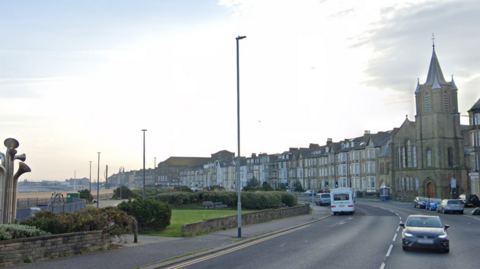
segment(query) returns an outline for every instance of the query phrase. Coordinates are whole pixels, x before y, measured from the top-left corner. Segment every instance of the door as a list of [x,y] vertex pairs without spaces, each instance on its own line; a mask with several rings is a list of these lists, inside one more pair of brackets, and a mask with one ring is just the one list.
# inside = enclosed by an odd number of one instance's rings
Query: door
[[434,198],[436,197],[435,190],[435,186],[433,182],[428,182],[426,186],[427,196],[427,198]]

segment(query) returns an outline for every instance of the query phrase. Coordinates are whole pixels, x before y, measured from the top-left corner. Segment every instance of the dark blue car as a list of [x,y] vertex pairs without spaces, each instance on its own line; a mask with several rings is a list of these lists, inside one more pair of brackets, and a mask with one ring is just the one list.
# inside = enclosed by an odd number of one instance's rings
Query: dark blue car
[[331,201],[330,194],[328,193],[320,193],[318,194],[319,198],[315,202],[316,205],[322,206],[327,205],[331,205]]

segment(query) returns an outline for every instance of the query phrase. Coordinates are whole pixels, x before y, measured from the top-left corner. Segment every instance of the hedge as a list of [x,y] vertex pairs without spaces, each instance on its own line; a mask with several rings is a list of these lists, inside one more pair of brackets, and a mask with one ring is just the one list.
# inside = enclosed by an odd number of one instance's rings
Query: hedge
[[116,207],[119,209],[126,212],[128,214],[134,216],[138,223],[139,230],[150,230],[161,231],[165,229],[170,223],[172,211],[170,205],[167,203],[151,199],[137,199],[135,200],[129,200],[121,203]]
[[[233,207],[237,205],[238,201],[238,193],[234,192],[209,192],[202,191],[193,193],[181,192],[163,193],[155,196],[155,199],[176,206],[187,204],[199,204],[206,201],[217,202],[222,202],[222,203]],[[279,191],[274,191],[268,192],[259,191],[255,192],[241,192],[241,200],[242,206],[248,209],[261,209],[276,208],[285,205],[289,207],[296,206],[298,201],[298,197],[291,193]]]

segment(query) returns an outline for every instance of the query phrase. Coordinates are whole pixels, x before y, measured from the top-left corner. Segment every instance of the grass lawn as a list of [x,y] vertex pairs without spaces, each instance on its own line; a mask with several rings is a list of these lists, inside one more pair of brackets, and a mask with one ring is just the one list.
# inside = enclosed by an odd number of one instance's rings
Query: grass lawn
[[[171,223],[164,231],[160,232],[142,232],[142,234],[149,235],[153,235],[171,237],[181,237],[181,228],[183,224],[193,223],[202,221],[205,219],[209,219],[227,216],[237,215],[238,213],[237,209],[213,209],[208,210],[202,209],[172,209]],[[255,212],[255,210],[242,210],[242,214],[245,213]]]

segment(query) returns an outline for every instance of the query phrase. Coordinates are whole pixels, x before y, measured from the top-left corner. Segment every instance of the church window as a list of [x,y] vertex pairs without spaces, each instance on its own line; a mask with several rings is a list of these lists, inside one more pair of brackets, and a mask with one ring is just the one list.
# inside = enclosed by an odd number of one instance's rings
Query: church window
[[417,165],[417,151],[415,146],[413,146],[413,167],[415,167],[416,169]]
[[430,167],[432,166],[432,150],[428,148],[426,151],[427,159],[427,166]]
[[412,147],[411,142],[409,139],[407,142],[407,155],[408,167],[413,167],[412,160],[413,162],[412,158],[413,160],[412,151]]
[[454,166],[453,155],[453,150],[450,146],[447,151],[448,161],[448,165],[449,167],[453,167]]
[[445,91],[443,95],[444,99],[444,109],[445,111],[449,111],[450,110],[450,106],[449,95],[448,91]]
[[424,101],[425,103],[425,111],[426,113],[430,112],[430,97],[428,93],[427,94],[426,92]]

